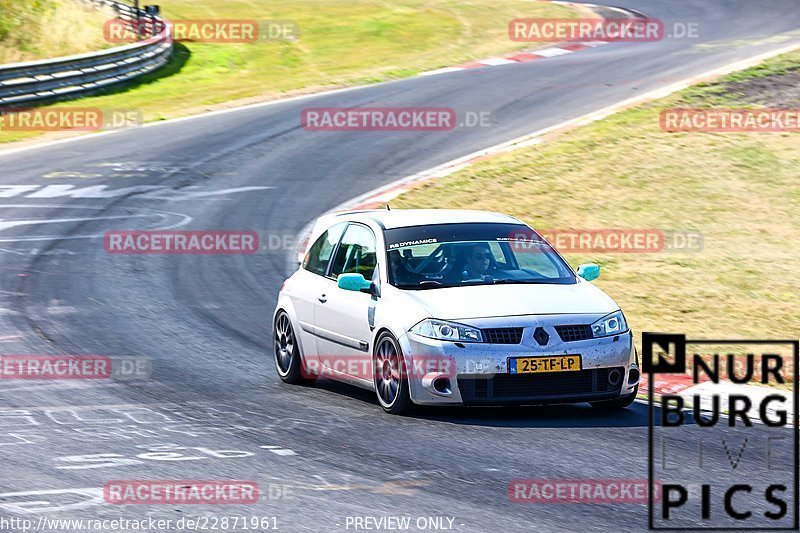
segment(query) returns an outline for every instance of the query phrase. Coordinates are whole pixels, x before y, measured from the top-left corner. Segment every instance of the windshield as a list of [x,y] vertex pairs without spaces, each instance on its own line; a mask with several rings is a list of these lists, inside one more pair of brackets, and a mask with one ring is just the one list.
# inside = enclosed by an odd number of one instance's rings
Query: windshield
[[497,284],[569,284],[577,282],[570,268],[543,238],[533,230],[522,224],[475,223],[462,223],[398,228],[385,230],[390,283],[400,289],[430,289],[459,286]]

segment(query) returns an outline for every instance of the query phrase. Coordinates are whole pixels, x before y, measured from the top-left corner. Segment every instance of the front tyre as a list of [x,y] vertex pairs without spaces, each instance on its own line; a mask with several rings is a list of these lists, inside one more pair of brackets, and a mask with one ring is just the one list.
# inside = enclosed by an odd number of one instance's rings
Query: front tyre
[[374,357],[374,384],[377,397],[380,404],[384,411],[390,414],[407,414],[413,407],[413,403],[410,398],[408,375],[403,355],[398,342],[390,333],[384,332],[378,338],[375,344]]
[[638,383],[631,394],[622,397],[607,401],[591,402],[591,405],[596,408],[606,410],[615,410],[627,408],[629,406],[634,402],[637,396],[639,388]]
[[302,362],[295,334],[288,314],[284,311],[280,311],[276,316],[273,331],[274,356],[277,371],[282,381],[291,384],[300,384],[309,380],[302,375]]

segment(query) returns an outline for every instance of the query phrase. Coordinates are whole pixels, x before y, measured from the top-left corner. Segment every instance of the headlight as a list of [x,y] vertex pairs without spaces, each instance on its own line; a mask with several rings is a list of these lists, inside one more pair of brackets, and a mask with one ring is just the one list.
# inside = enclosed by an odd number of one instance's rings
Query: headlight
[[628,327],[624,316],[621,309],[602,318],[591,325],[594,338],[609,336],[623,333],[627,331]]
[[461,324],[434,319],[425,319],[418,323],[409,330],[411,332],[424,337],[455,342],[482,342],[482,335],[480,330],[476,328]]

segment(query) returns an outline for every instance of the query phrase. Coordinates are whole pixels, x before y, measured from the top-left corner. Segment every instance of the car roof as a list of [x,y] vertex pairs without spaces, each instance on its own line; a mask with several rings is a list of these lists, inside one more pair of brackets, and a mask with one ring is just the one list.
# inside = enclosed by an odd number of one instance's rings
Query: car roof
[[509,215],[493,212],[473,210],[427,209],[373,209],[336,213],[329,215],[331,224],[344,220],[365,222],[372,221],[376,222],[386,229],[439,224],[458,223],[498,223],[523,224],[520,220]]

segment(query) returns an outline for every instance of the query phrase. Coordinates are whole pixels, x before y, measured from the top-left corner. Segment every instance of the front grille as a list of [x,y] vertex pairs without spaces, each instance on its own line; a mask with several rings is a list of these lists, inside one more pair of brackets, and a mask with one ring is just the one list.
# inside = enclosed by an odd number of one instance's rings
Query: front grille
[[517,344],[521,343],[523,331],[523,328],[519,327],[514,327],[512,328],[491,328],[482,330],[484,341],[485,342],[496,344]]
[[458,375],[457,380],[463,403],[485,403],[511,401],[529,401],[568,400],[572,397],[588,396],[611,397],[618,395],[621,390],[621,381],[615,385],[609,383],[608,376],[611,371],[616,370],[624,376],[624,367],[582,370],[574,372],[559,372],[530,374]]
[[590,325],[557,325],[555,328],[560,338],[565,342],[570,342],[590,339],[593,338],[592,330]]

